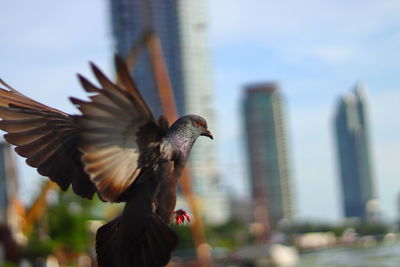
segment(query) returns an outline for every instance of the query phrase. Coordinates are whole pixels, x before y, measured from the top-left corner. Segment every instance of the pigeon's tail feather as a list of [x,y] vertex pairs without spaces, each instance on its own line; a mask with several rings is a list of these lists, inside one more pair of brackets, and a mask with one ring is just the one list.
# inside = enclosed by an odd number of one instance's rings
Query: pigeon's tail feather
[[151,187],[150,183],[142,183],[139,189],[134,192],[128,200],[123,212],[120,216],[100,228],[97,233],[96,240],[96,249],[99,266],[104,267],[158,267],[165,266],[169,262],[172,252],[178,243],[176,234],[159,216],[152,211],[151,191]]
[[104,267],[109,266],[113,263],[113,255],[116,255],[119,250],[120,243],[118,240],[120,235],[118,230],[119,228],[121,216],[120,216],[115,219],[99,228],[96,235],[96,248],[97,258],[99,265]]
[[96,238],[96,248],[99,266],[104,267],[110,267],[114,266],[121,267],[141,267],[145,266],[152,267],[158,267],[165,266],[169,261],[171,257],[171,253],[175,248],[177,244],[177,237],[174,231],[162,221],[158,215],[153,214],[148,226],[141,241],[131,240],[121,231],[121,216],[104,225],[98,230]]

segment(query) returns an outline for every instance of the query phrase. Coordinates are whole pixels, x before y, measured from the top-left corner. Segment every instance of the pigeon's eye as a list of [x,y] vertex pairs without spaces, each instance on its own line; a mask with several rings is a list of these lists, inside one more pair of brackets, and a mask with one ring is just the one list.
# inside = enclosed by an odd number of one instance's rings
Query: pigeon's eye
[[198,126],[202,127],[204,123],[202,121],[198,121],[197,124]]

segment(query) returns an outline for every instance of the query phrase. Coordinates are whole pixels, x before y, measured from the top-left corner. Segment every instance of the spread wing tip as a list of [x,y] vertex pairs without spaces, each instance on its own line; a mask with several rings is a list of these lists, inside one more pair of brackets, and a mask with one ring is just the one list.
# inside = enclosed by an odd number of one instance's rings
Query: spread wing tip
[[97,92],[101,91],[98,87],[94,85],[86,78],[80,74],[77,74],[77,75],[82,87],[84,88],[86,92],[90,93]]
[[[18,91],[13,88],[7,83],[2,79],[0,77],[0,84],[7,88],[8,89],[12,92],[16,92]],[[6,91],[8,91],[4,89],[0,87],[2,90]]]

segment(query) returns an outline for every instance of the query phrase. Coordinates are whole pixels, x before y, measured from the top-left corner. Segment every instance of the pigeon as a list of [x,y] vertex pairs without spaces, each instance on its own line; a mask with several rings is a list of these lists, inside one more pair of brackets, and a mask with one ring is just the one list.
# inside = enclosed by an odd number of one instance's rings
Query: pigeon
[[206,120],[199,115],[186,115],[178,119],[170,126],[163,115],[157,121],[136,86],[123,59],[116,54],[115,59],[116,72],[118,77],[116,84],[107,78],[97,66],[91,63],[91,68],[100,86],[93,85],[89,80],[78,74],[81,85],[89,95],[89,100],[86,101],[71,97],[70,101],[79,109],[81,115],[71,115],[38,102],[26,96],[0,80],[5,89],[0,87],[0,129],[6,132],[4,139],[15,146],[15,150],[20,156],[25,157],[28,165],[37,168],[38,173],[51,179],[64,191],[70,187],[79,196],[90,199],[97,193],[101,200],[112,203],[126,202],[122,212],[118,217],[99,228],[96,234],[96,253],[99,266],[106,267],[114,266],[133,267],[154,267],[165,266],[170,260],[172,251],[176,248],[178,242],[176,233],[169,227],[175,219],[178,224],[191,219],[184,210],[174,211],[176,200],[176,187],[193,145],[199,136],[213,137],[207,126]]

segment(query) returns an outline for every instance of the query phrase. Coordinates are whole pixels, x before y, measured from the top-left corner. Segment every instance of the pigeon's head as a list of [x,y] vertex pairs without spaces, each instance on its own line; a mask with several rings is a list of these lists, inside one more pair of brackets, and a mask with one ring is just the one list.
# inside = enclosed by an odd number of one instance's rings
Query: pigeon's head
[[174,132],[178,132],[182,135],[186,137],[195,139],[199,136],[206,136],[212,139],[213,139],[213,137],[211,133],[208,129],[206,120],[200,116],[196,115],[187,115],[180,118],[171,126],[171,130]]

